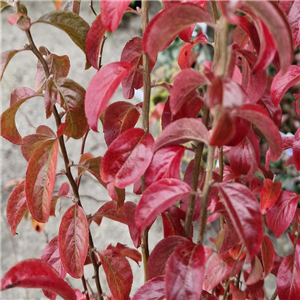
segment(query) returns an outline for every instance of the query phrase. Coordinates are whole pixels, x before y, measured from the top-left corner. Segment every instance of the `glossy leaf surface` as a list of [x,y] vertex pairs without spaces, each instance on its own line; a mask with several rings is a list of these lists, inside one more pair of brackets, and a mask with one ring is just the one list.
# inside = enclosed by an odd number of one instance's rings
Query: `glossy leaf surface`
[[153,154],[153,137],[139,128],[133,128],[122,133],[109,147],[103,158],[101,165],[101,177],[104,182],[113,182],[116,187],[123,188],[133,183],[140,178],[150,164]]
[[278,198],[281,192],[281,188],[282,186],[281,182],[277,181],[278,182],[274,182],[269,179],[266,178],[264,181],[264,185],[262,190],[261,193],[261,201],[260,199],[261,206],[261,210],[262,214],[265,214],[267,210],[271,208]]
[[142,232],[144,228],[151,224],[156,218],[159,214],[176,202],[180,200],[180,198],[191,193],[191,189],[189,185],[177,179],[161,179],[148,187],[143,194],[138,204],[136,211],[135,220],[138,231]]
[[28,259],[20,262],[7,271],[1,281],[1,291],[8,289],[16,287],[33,288],[40,288],[54,293],[60,295],[63,299],[70,300],[76,300],[75,292],[59,275],[49,264],[41,260],[37,259]]
[[[181,245],[179,245],[171,255],[167,263],[166,268],[166,273],[165,277],[166,285],[166,300],[178,300],[185,299],[190,300],[199,299],[202,291],[202,287],[204,279],[205,261],[205,257],[204,250],[202,245],[197,245],[189,241]],[[178,284],[179,281],[182,284]]]
[[276,238],[280,237],[288,227],[292,221],[297,208],[299,197],[297,193],[289,191],[282,191],[279,197],[275,203],[268,211],[266,215],[267,224],[273,233],[275,234]]
[[184,143],[192,141],[201,142],[208,144],[209,136],[208,132],[206,128],[203,123],[196,119],[190,118],[183,118],[173,122],[164,129],[159,135],[154,145],[154,153],[161,148],[174,145],[178,145]]
[[163,300],[165,297],[165,283],[164,276],[161,275],[151,279],[147,281],[144,285],[139,288],[137,292],[133,295],[132,300]]
[[263,224],[259,205],[255,197],[248,188],[240,184],[236,183],[230,183],[228,184],[223,184],[219,186],[220,191],[222,195],[226,210],[240,238],[244,243],[244,244],[247,249],[250,259],[254,257],[258,251],[262,240],[263,232]]
[[132,67],[131,63],[120,62],[116,62],[104,66],[93,78],[90,83],[86,92],[85,107],[86,114],[88,121],[89,126],[95,131],[97,131],[97,127],[98,121],[100,115],[103,111],[119,85],[129,72]]
[[280,299],[293,300],[300,300],[300,287],[299,283],[300,273],[300,239],[298,241],[295,248],[295,252],[290,254],[284,258],[279,268],[277,279],[277,289],[278,295]]
[[9,227],[10,225],[12,235],[15,236],[17,227],[23,218],[25,214],[28,209],[26,200],[25,191],[25,181],[22,181],[13,191],[7,201],[6,212],[6,216],[8,223]]
[[212,23],[212,18],[210,14],[198,5],[189,3],[184,3],[172,6],[163,10],[153,18],[147,27],[143,39],[143,48],[145,53],[149,55],[149,56],[155,62],[158,52],[165,48],[174,38],[175,38],[177,34],[190,25],[200,22],[205,22]]
[[46,223],[48,220],[50,213],[50,208],[51,202],[55,181],[58,152],[58,140],[53,139],[44,142],[34,151],[29,161],[27,169],[25,185],[25,190],[28,208],[34,219],[39,222]]
[[88,250],[89,236],[88,222],[84,211],[81,207],[77,205],[73,205],[67,210],[63,216],[59,229],[59,252],[63,265],[66,270],[72,277],[76,278],[80,278],[83,274],[83,269],[87,254]]
[[69,36],[76,45],[85,52],[85,48],[86,38],[90,27],[86,21],[76,14],[71,12],[67,12],[61,11],[57,12],[56,11],[47,13],[39,18],[35,23],[44,23],[52,25],[62,30],[69,35]]

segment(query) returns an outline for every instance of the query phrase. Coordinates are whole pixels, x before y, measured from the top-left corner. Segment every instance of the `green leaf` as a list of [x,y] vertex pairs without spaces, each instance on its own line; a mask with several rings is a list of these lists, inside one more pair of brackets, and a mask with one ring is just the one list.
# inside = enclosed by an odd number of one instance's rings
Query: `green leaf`
[[85,43],[88,32],[90,27],[88,23],[83,19],[79,16],[71,12],[67,12],[61,11],[57,12],[51,12],[44,15],[40,17],[37,21],[31,24],[40,23],[44,23],[52,25],[62,30],[67,33],[74,43],[81,49],[85,52]]

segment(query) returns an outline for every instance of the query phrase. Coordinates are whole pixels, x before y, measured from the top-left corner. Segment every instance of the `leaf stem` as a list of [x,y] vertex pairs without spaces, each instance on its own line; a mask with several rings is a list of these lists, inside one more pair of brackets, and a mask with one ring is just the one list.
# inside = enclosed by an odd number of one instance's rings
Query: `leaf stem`
[[[142,118],[143,128],[148,134],[149,130],[149,124],[150,102],[151,87],[150,68],[150,61],[148,55],[144,53],[143,56],[143,80],[144,94],[143,105]],[[149,255],[148,231],[148,227],[146,227],[143,232],[142,235],[141,247],[143,260],[144,272],[144,281],[147,282],[147,263]],[[142,29],[143,35],[149,22],[149,15],[148,17],[149,9],[149,1],[142,1],[141,16],[142,14]],[[145,189],[145,176],[142,176],[142,193]]]
[[[196,192],[197,192],[199,176],[200,174],[200,169],[202,156],[204,145],[204,143],[199,143],[197,146],[195,156],[192,177],[191,188]],[[196,198],[195,194],[194,193],[189,196],[188,208],[187,209],[185,221],[185,237],[189,237],[191,236],[192,228],[192,221],[193,217]],[[203,115],[202,122],[206,127],[208,123],[209,111],[205,105],[203,108]]]

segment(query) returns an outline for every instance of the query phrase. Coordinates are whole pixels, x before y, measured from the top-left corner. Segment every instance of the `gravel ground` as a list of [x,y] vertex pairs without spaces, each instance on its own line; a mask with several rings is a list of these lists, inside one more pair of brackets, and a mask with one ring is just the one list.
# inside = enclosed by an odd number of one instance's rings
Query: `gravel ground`
[[[61,202],[61,214],[51,218],[45,227],[44,232],[38,233],[33,230],[30,221],[22,221],[17,230],[18,235],[12,236],[5,217],[6,202],[13,188],[13,181],[17,181],[25,177],[27,163],[21,154],[19,147],[12,144],[5,140],[1,139],[1,247],[1,278],[8,269],[18,262],[28,258],[39,258],[48,240],[57,235],[60,218],[69,205],[65,202]],[[93,68],[84,71],[85,58],[83,53],[69,38],[65,33],[52,26],[44,24],[37,24],[31,27],[33,38],[37,46],[45,46],[53,53],[59,55],[68,55],[71,62],[71,69],[68,77],[76,81],[86,89],[90,81],[96,72]],[[24,51],[13,58],[7,68],[1,84],[1,113],[9,107],[9,99],[11,91],[17,87],[24,86],[33,88],[36,60],[35,56],[28,51]],[[140,17],[134,16],[124,19],[119,29],[106,40],[103,55],[102,64],[118,61],[124,46],[132,37],[141,35]],[[22,136],[34,133],[36,127],[42,124],[55,128],[53,119],[45,120],[43,101],[33,98],[21,106],[17,116],[17,126]],[[114,246],[117,242],[133,247],[127,228],[128,227],[109,220],[104,220],[100,228],[92,224],[92,229],[95,246],[100,250],[105,249],[111,242]],[[13,49],[22,49],[26,42],[26,35],[16,26],[11,26],[7,21],[7,16],[12,13],[12,9],[5,9],[1,14],[1,52]],[[109,199],[106,191],[90,176],[83,176],[80,192],[83,196],[83,204],[88,215],[99,208],[99,201]],[[2,292],[0,298],[4,300],[13,299],[24,300],[46,299],[41,290],[17,288]],[[35,20],[41,15],[54,9],[52,1],[21,1],[26,5],[30,19]],[[87,141],[86,150],[96,156],[102,155],[106,148],[101,133],[90,133]],[[68,140],[67,147],[69,156],[73,161],[78,162],[81,141]],[[131,263],[135,279],[133,292],[143,283],[143,268]],[[89,1],[81,1],[81,15],[90,25],[94,18],[89,6]],[[158,225],[152,232],[151,241],[162,237]],[[75,288],[82,288],[81,281],[68,278]],[[86,271],[89,282],[93,285],[91,268],[87,266]],[[119,89],[114,96],[113,100],[123,100],[122,94]],[[138,200],[137,196],[132,195],[128,189],[129,199]],[[94,1],[95,10],[99,11],[99,1]],[[62,169],[61,161],[57,170]],[[151,242],[149,247],[153,247],[155,242]],[[108,288],[104,286],[104,290],[108,292]],[[135,103],[139,99],[133,99]],[[60,186],[57,184],[55,190]]]

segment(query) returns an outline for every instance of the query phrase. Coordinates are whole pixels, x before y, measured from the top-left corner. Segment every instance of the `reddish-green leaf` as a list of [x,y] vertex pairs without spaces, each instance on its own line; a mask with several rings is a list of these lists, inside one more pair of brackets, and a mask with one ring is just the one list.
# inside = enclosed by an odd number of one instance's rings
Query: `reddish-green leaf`
[[99,57],[101,46],[106,29],[103,24],[101,14],[97,16],[97,17],[90,27],[86,40],[86,52],[87,58],[89,62],[95,69],[99,69]]
[[109,287],[114,298],[121,300],[128,300],[131,289],[133,278],[132,271],[129,263],[125,257],[119,253],[115,251],[110,250],[98,251],[100,260],[104,270]]
[[293,45],[293,40],[289,24],[282,10],[277,4],[272,1],[245,1],[245,5],[253,11],[254,13],[259,15],[270,31],[276,43],[279,56],[280,60],[281,69],[285,72],[290,65],[292,61],[294,56]]
[[270,272],[273,266],[275,255],[274,247],[272,242],[268,236],[264,235],[263,238],[262,244],[261,245],[261,249],[262,261],[264,269],[264,274],[263,278],[266,278]]
[[285,257],[280,266],[278,271],[277,280],[277,289],[278,295],[280,299],[289,300],[300,300],[300,287],[299,283],[300,273],[300,240],[298,240],[294,252]]
[[202,245],[197,245],[192,242],[188,241],[182,245],[179,245],[171,255],[167,263],[166,268],[165,283],[166,281],[166,300],[179,300],[183,299],[190,300],[199,299],[202,291],[202,286],[204,281],[205,261],[206,263],[204,250]]
[[192,192],[192,190],[189,185],[177,179],[173,179],[162,179],[154,183],[147,188],[143,194],[139,202],[136,210],[135,221],[138,231],[142,232],[144,228],[148,226],[155,220],[158,215],[169,207],[176,202],[180,200],[180,198]]
[[22,141],[21,148],[22,153],[24,157],[27,161],[29,161],[32,155],[37,148],[43,143],[47,140],[55,138],[55,134],[49,127],[42,125],[37,128],[36,133],[36,134],[29,135],[24,137]]
[[76,300],[75,292],[59,275],[49,264],[41,260],[37,259],[27,259],[17,264],[8,270],[4,276],[1,281],[1,291],[8,289],[16,287],[33,288],[40,288],[59,295],[64,299],[69,300]]
[[204,22],[213,23],[210,13],[199,6],[195,4],[189,3],[184,3],[172,6],[163,10],[153,18],[147,27],[143,39],[143,48],[145,53],[147,53],[152,60],[155,61],[157,56],[158,52],[165,48],[176,36],[177,34],[190,25],[200,22]]
[[118,101],[108,106],[104,113],[103,122],[103,128],[105,141],[108,146],[122,133],[129,129],[133,128],[136,124],[140,115],[139,111],[137,109],[133,104],[123,101]]
[[300,66],[296,65],[290,65],[286,73],[282,73],[284,72],[282,70],[277,73],[272,82],[271,89],[271,97],[273,102],[275,106],[278,106],[287,90],[300,80]]
[[25,214],[28,209],[27,206],[25,192],[25,181],[22,181],[13,191],[7,201],[6,212],[6,217],[9,225],[11,229],[12,235],[15,236],[17,227],[21,221]]
[[85,212],[81,207],[77,205],[73,205],[67,210],[63,216],[59,229],[59,252],[63,265],[66,270],[72,277],[76,278],[80,278],[83,274],[83,269],[87,254],[88,250],[89,242],[89,227]]
[[25,50],[26,49],[21,49],[19,50],[9,50],[1,53],[1,57],[0,72],[0,81],[1,81],[6,68],[11,59],[12,59],[14,55]]
[[[236,263],[236,260],[232,258],[230,254],[228,253],[221,253],[223,254],[218,254],[213,257],[210,261],[207,267],[206,271],[206,275],[204,283],[204,288],[207,290],[211,290],[214,288],[221,282],[228,277]],[[241,269],[243,265],[244,261],[244,257],[237,262],[237,264],[232,275],[233,276],[238,273]]]
[[100,173],[104,182],[113,182],[116,187],[124,188],[138,180],[146,170],[152,160],[153,152],[153,145],[154,141],[152,135],[139,128],[134,128],[126,131],[119,136],[109,147],[103,158]]
[[237,233],[247,249],[249,256],[249,261],[256,255],[258,251],[262,241],[263,231],[263,224],[259,205],[255,197],[249,189],[245,186],[241,184],[237,183],[230,183],[228,184],[220,184],[219,187],[224,203],[227,212],[231,220],[235,227]]
[[129,63],[125,62],[115,62],[107,65],[100,69],[98,73],[94,76],[90,83],[86,92],[85,107],[86,114],[88,121],[89,126],[95,131],[97,131],[97,127],[99,116],[103,112],[112,96],[119,85],[129,72],[133,66]]
[[74,81],[66,78],[62,78],[57,81],[59,87],[59,91],[63,100],[62,106],[66,111],[66,120],[65,118],[66,126],[63,132],[68,138],[71,137],[75,139],[79,139],[85,134],[88,129],[88,125],[84,109],[85,91],[83,87],[82,87]]
[[165,274],[165,270],[166,264],[170,256],[173,252],[176,247],[188,241],[186,238],[179,236],[170,236],[168,237],[163,239],[159,242],[156,244],[149,257],[147,265],[147,280],[151,279],[157,276]]
[[183,118],[173,122],[164,129],[159,135],[154,145],[154,153],[161,148],[169,146],[176,145],[192,141],[201,142],[208,144],[209,138],[209,134],[207,129],[202,122],[196,119],[192,118]]
[[109,1],[105,0],[104,1],[100,1],[101,13],[101,15],[102,21],[106,29],[111,32],[115,31],[117,28],[123,15],[127,8],[130,3],[130,0],[113,1]]
[[39,222],[46,223],[48,220],[50,213],[50,208],[51,202],[55,181],[57,161],[58,151],[58,140],[51,139],[46,141],[37,148],[33,153],[29,161],[26,174],[25,191],[26,192],[27,204],[30,212],[34,219]]
[[170,97],[170,105],[171,111],[174,115],[180,110],[182,106],[191,96],[191,93],[194,98],[194,93],[196,89],[205,84],[210,84],[209,80],[202,74],[193,69],[184,69],[175,76],[173,87],[171,90]]
[[58,12],[54,11],[45,14],[38,19],[35,23],[44,23],[52,25],[62,30],[69,35],[69,36],[76,45],[85,52],[85,44],[87,35],[90,27],[87,22],[75,13],[69,12],[60,11]]
[[261,194],[260,202],[261,206],[261,213],[264,214],[272,207],[278,198],[281,192],[281,188],[282,186],[281,182],[278,181],[274,182],[271,180],[266,178],[264,181],[264,185]]
[[142,286],[137,291],[132,298],[132,300],[161,300],[165,299],[165,283],[164,276],[161,275],[156,277],[149,280]]
[[16,114],[20,106],[27,100],[33,97],[39,96],[43,96],[28,88],[22,87],[23,88],[18,88],[14,90],[11,94],[10,102],[10,106],[1,116],[1,136],[9,141],[14,144],[19,145],[22,143],[22,138],[19,133],[16,126],[15,119]]
[[266,113],[264,109],[257,105],[245,105],[243,108],[236,110],[233,114],[248,121],[253,124],[259,129],[266,139],[269,145],[270,153],[270,157],[272,161],[277,160],[280,156],[282,152],[282,142],[280,134],[277,128],[271,119],[267,117]]
[[272,232],[275,234],[276,238],[280,237],[288,227],[292,221],[297,208],[299,197],[297,193],[289,191],[282,191],[279,197],[275,203],[267,212],[266,217],[267,223]]

